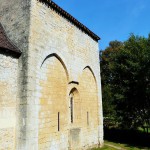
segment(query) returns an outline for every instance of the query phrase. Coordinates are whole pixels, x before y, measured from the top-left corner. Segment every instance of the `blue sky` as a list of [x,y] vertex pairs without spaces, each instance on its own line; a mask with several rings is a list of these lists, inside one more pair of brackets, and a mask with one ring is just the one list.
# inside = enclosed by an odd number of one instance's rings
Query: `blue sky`
[[89,28],[91,30],[95,33],[101,37],[100,44],[100,49],[105,49],[108,45],[110,41],[115,40],[123,41],[127,39],[129,37],[130,33],[133,33],[137,35],[141,35],[147,37],[150,32],[150,0],[52,0],[55,2],[64,9]]

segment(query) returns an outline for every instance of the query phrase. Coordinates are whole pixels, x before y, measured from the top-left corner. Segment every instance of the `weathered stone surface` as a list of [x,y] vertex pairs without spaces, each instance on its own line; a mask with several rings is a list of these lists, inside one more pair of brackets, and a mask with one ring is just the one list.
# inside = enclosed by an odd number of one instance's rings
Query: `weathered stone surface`
[[[54,10],[42,3],[36,0],[12,0],[11,2],[0,0],[1,5],[0,8],[1,21],[11,41],[22,51],[22,55],[17,59],[11,58],[16,64],[16,70],[18,70],[18,74],[12,79],[13,83],[8,83],[16,92],[15,96],[17,97],[16,102],[9,98],[8,103],[9,101],[8,108],[12,105],[14,109],[9,111],[16,112],[18,113],[14,116],[16,124],[14,123],[12,127],[7,127],[8,131],[2,130],[1,134],[5,135],[6,139],[8,134],[8,139],[16,139],[16,147],[11,149],[26,150],[55,150],[78,149],[88,149],[103,143],[103,131],[102,108],[101,91],[98,43],[87,34],[74,25]],[[7,75],[12,72],[13,67],[5,68],[9,63],[0,70],[6,70],[5,76],[0,74],[0,81],[4,80],[4,77],[9,82]],[[7,63],[6,55],[2,54],[0,61]],[[12,92],[9,87],[7,91],[4,87],[4,85],[0,85],[4,89],[3,93]],[[15,128],[15,134],[9,133],[12,128]],[[0,144],[3,150],[4,144]],[[75,148],[76,143],[79,146]],[[5,99],[4,95],[1,99]],[[71,105],[71,99],[73,100]],[[0,106],[0,111],[2,110]]]
[[16,138],[15,134],[16,130],[16,114],[17,96],[17,75],[18,65],[18,61],[17,59],[7,55],[3,54],[0,53],[0,150],[5,149],[15,149],[15,142]]
[[29,29],[30,11],[29,11],[31,0],[4,0],[0,0],[0,21],[3,26],[5,30],[7,35],[14,45],[15,45],[22,51],[26,50],[26,49],[28,46],[28,41]]

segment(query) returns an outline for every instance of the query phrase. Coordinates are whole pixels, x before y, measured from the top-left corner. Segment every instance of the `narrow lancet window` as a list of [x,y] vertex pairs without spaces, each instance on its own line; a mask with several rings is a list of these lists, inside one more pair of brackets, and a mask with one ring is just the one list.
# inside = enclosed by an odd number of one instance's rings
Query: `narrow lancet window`
[[60,112],[58,112],[58,131],[60,131]]
[[87,112],[87,125],[89,125],[89,112]]
[[71,97],[70,101],[70,105],[71,117],[71,123],[73,123],[73,98]]

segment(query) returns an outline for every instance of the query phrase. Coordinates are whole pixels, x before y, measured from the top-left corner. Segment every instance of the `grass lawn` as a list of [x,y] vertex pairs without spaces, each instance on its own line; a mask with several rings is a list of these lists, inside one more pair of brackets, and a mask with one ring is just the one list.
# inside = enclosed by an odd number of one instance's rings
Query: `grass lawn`
[[96,148],[91,150],[116,150],[116,149],[105,145],[101,148]]
[[[137,130],[133,130],[125,129],[127,130],[120,129],[110,128],[112,129],[105,128],[104,132],[105,134],[104,138],[105,140],[105,146],[106,146],[110,147],[110,145],[117,146],[115,147],[120,147],[120,149],[131,150],[150,150],[150,133],[146,133],[140,130],[141,131]],[[109,148],[110,150],[113,148]]]
[[105,141],[104,143],[104,147],[96,149],[92,149],[95,150],[150,150],[150,133],[146,133],[141,130],[143,129],[139,130],[122,129],[110,128],[104,128],[104,137]]
[[136,150],[147,149],[147,150],[149,149],[145,147],[141,147],[139,148],[135,146],[133,146],[126,144],[117,143],[106,141],[104,142],[107,144],[114,145],[115,146],[123,148],[121,149],[132,150]]
[[150,150],[150,149],[145,147],[141,148],[135,147],[125,144],[116,143],[107,141],[106,140],[103,148],[91,149],[94,150],[120,150],[118,149],[123,150]]
[[102,148],[92,149],[93,150],[150,150],[150,133],[144,133],[142,129],[140,130],[129,130],[127,129],[125,130],[113,128],[109,129],[110,128],[104,128],[104,134],[105,132],[104,140],[105,138],[104,146]]
[[104,148],[92,149],[93,150],[115,150],[117,149],[107,146],[102,147]]

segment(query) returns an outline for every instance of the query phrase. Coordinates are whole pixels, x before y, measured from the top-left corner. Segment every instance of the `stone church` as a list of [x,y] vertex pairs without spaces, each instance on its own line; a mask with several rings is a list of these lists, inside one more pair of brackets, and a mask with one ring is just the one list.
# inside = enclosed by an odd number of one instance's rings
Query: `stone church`
[[102,108],[101,85],[99,59],[99,54],[98,41],[100,38],[72,16],[61,8],[51,0],[0,0],[0,150],[80,150],[84,150],[103,145],[103,123]]

